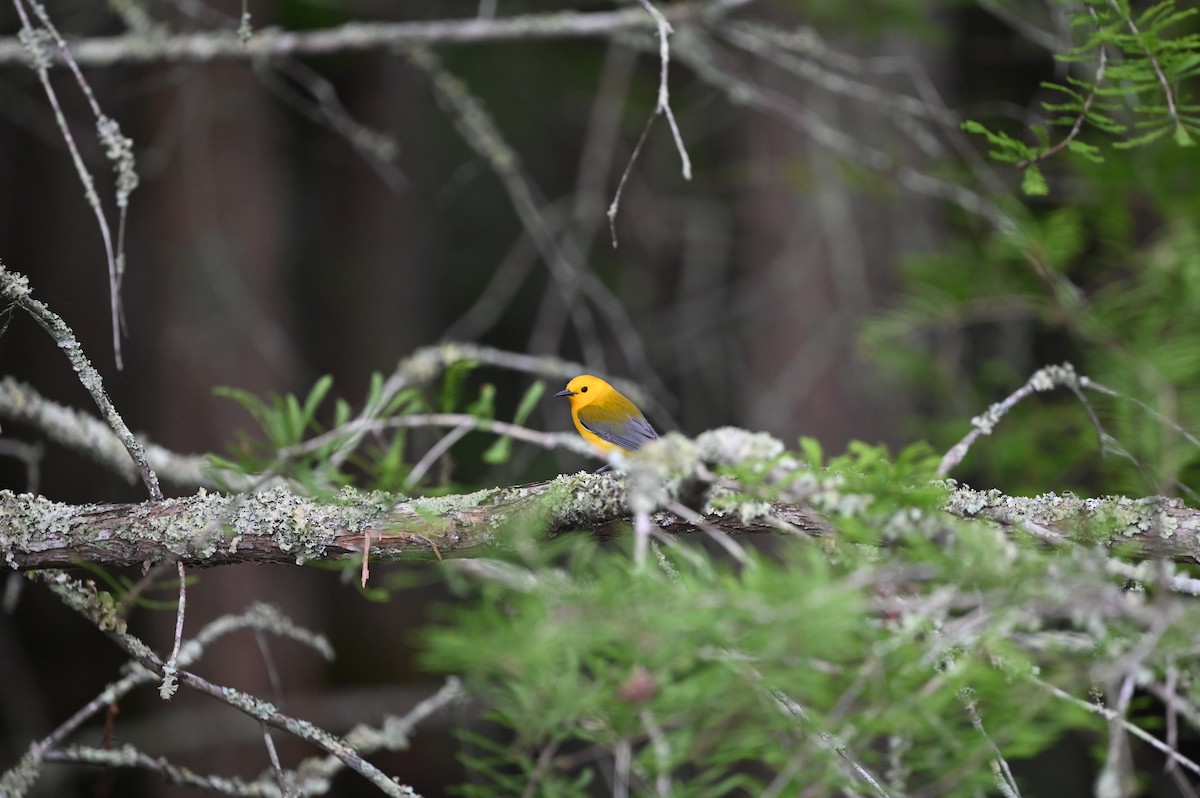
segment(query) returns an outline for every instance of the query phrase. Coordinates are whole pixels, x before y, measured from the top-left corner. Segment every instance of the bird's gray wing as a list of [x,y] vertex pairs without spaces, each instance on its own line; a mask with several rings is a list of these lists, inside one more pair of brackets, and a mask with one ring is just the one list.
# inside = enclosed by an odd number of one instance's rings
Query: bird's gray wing
[[656,431],[640,413],[624,421],[614,422],[598,419],[594,415],[590,418],[585,409],[579,412],[580,423],[603,440],[631,451],[637,451],[645,442],[659,438]]

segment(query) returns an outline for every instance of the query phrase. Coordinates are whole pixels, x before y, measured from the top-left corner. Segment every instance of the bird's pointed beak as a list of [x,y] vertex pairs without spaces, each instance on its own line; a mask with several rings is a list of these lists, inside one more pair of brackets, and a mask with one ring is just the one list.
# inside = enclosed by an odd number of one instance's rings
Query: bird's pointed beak
[[575,395],[570,389],[565,389],[553,395],[556,397],[571,396]]

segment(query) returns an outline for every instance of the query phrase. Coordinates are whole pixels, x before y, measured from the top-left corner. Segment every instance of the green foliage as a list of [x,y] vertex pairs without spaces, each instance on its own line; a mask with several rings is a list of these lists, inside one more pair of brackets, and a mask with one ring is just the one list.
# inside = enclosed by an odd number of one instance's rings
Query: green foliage
[[[471,379],[478,364],[470,359],[453,363],[446,369],[439,384],[429,391],[413,386],[387,394],[387,382],[381,373],[373,373],[361,418],[354,418],[350,405],[338,397],[329,409],[325,403],[332,387],[332,377],[321,377],[302,401],[292,394],[262,398],[236,388],[218,388],[215,392],[240,404],[250,415],[259,429],[259,438],[240,432],[229,457],[210,456],[213,467],[221,471],[260,478],[283,477],[313,494],[328,494],[345,485],[356,484],[364,489],[400,492],[407,490],[414,467],[408,455],[413,448],[411,429],[425,427],[439,432],[446,422],[421,422],[413,416],[449,415],[458,423],[470,425],[472,418],[481,424],[497,420],[496,387],[488,382],[473,386]],[[516,408],[512,423],[520,426],[526,422],[546,390],[543,382],[537,381],[529,387]],[[511,437],[501,434],[478,456],[481,462],[493,465],[503,464],[511,455]],[[453,484],[444,484],[438,490],[452,489]]]
[[1059,141],[1053,141],[1041,126],[1031,128],[1034,144],[971,119],[962,124],[965,131],[984,137],[990,146],[989,155],[1000,162],[1015,164],[1024,170],[1022,188],[1028,196],[1045,196],[1049,190],[1044,177],[1035,163],[1065,150],[1087,160],[1101,161],[1101,148],[1077,137],[1090,129],[1114,140],[1111,146],[1119,150],[1145,146],[1168,136],[1180,147],[1191,147],[1200,131],[1200,106],[1191,101],[1191,83],[1200,72],[1200,34],[1191,32],[1197,8],[1178,8],[1173,0],[1165,0],[1137,12],[1127,0],[1088,0],[1081,6],[1071,1],[1072,27],[1083,34],[1084,42],[1055,57],[1066,64],[1092,65],[1093,71],[1088,79],[1068,75],[1065,83],[1043,83],[1042,87],[1063,98],[1058,102],[1042,102],[1047,125],[1067,130]]
[[[283,452],[289,452],[301,446],[311,436],[325,431],[317,419],[317,413],[333,384],[332,377],[326,375],[319,379],[302,402],[293,394],[273,395],[264,400],[246,391],[229,387],[216,387],[214,394],[235,401],[249,413],[263,435],[261,440],[239,432],[229,458],[209,455],[214,468],[246,475],[259,474],[275,470]],[[304,452],[288,457],[287,468],[278,471],[304,485],[315,486],[322,483],[337,486],[347,484],[347,478],[329,465],[329,459],[339,443],[338,439],[331,439],[323,445],[308,447]],[[335,402],[334,425],[342,424],[349,419],[350,408],[343,400]]]
[[[539,379],[529,387],[519,404],[513,420],[514,424],[523,425],[530,415],[545,392],[545,383]],[[505,434],[497,439],[482,456],[483,461],[493,465],[502,463],[507,461],[511,454],[511,438]]]
[[1040,366],[1069,360],[1079,373],[1115,391],[1116,395],[1084,391],[1088,406],[1068,392],[1030,396],[1000,423],[992,437],[978,442],[955,477],[1017,493],[1057,489],[1088,493],[1191,494],[1200,465],[1200,449],[1188,436],[1200,427],[1200,348],[1193,346],[1200,329],[1200,188],[1187,175],[1192,153],[1168,146],[1125,151],[1102,162],[1072,161],[1072,183],[1080,192],[1038,212],[1014,209],[1014,227],[958,243],[945,252],[914,255],[904,264],[908,295],[866,327],[863,344],[891,376],[917,386],[930,411],[915,435],[932,437],[936,448],[945,450],[968,430],[962,421],[1013,392]]
[[[857,443],[821,467],[821,449],[812,441],[801,444],[810,466],[783,480],[770,476],[783,459],[730,470],[743,491],[723,501],[727,510],[761,500],[803,496],[837,526],[837,539],[792,538],[767,556],[751,552],[745,565],[699,556],[690,544],[662,549],[663,565],[635,566],[628,538],[608,545],[570,536],[552,551],[522,547],[510,563],[524,578],[481,582],[452,577],[460,597],[425,636],[427,666],[464,675],[470,690],[485,701],[487,719],[508,730],[504,741],[467,732],[463,755],[473,773],[463,795],[588,795],[586,785],[610,782],[624,751],[629,751],[630,794],[651,794],[658,779],[670,777],[673,796],[872,793],[846,762],[857,762],[895,794],[971,795],[994,791],[993,744],[1010,760],[1040,753],[1067,728],[1104,729],[1100,718],[1053,696],[1051,685],[1082,698],[1092,673],[1137,650],[1142,667],[1160,674],[1200,618],[1192,605],[1164,595],[1172,610],[1145,615],[1144,598],[1105,572],[1106,552],[1019,546],[994,529],[951,522],[939,512],[945,488],[927,485],[937,459],[926,446],[912,447],[891,459],[882,448]],[[1163,644],[1147,652],[1146,628],[1164,622]],[[987,736],[977,731],[969,706],[977,712]]]

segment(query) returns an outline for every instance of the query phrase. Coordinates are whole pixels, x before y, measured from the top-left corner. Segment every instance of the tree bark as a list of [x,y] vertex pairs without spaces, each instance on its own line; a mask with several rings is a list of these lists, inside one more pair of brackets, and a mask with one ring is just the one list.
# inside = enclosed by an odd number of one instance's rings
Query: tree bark
[[[631,515],[623,477],[580,473],[540,483],[487,489],[464,495],[407,499],[348,490],[326,501],[299,497],[283,487],[255,494],[220,495],[204,492],[185,498],[134,504],[60,504],[38,496],[0,491],[0,553],[12,569],[59,568],[86,562],[107,566],[131,566],[178,559],[191,566],[205,567],[240,562],[296,562],[358,557],[369,534],[372,557],[383,559],[468,556],[512,544],[514,537],[534,529],[549,536],[572,529],[598,531]],[[1164,558],[1200,564],[1200,513],[1176,499],[1110,497],[1089,499],[1051,494],[1025,498],[961,487],[952,492],[944,508],[949,516],[997,525],[1009,533],[1045,545],[1087,544],[1118,548],[1134,559]],[[706,514],[704,524],[730,534],[793,532],[813,536],[835,535],[836,524],[805,505],[773,503],[750,515],[714,512]],[[661,512],[653,516],[659,530],[674,534],[696,531],[696,527],[673,513]]]

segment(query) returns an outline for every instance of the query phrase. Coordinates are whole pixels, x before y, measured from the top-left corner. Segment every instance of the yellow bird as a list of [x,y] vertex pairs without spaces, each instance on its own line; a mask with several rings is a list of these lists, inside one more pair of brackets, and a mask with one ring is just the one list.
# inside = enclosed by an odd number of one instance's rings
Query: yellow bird
[[581,375],[571,380],[565,389],[554,395],[567,397],[570,403],[572,419],[579,434],[605,454],[617,449],[632,451],[639,449],[645,442],[659,438],[658,434],[635,405],[627,398],[602,379],[589,375]]

